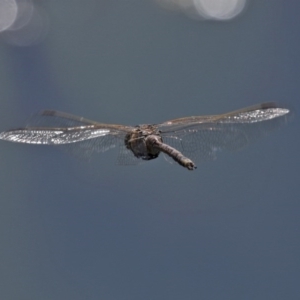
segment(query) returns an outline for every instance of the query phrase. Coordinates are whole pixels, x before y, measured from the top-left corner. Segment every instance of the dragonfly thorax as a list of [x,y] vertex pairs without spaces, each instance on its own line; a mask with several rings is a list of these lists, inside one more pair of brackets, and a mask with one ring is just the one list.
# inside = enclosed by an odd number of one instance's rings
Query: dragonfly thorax
[[163,142],[159,132],[155,126],[151,125],[141,125],[136,127],[136,128],[126,135],[125,139],[125,143],[126,147],[132,151],[135,156],[144,160],[149,160],[157,158],[160,152],[160,150],[155,147],[153,147],[151,143],[149,143],[147,138],[151,136],[152,137],[159,142]]

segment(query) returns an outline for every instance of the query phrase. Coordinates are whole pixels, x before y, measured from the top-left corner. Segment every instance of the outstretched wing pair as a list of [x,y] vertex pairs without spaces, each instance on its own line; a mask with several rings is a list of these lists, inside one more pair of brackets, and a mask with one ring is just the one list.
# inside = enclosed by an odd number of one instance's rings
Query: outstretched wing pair
[[[257,139],[262,137],[275,130],[287,121],[291,114],[289,109],[278,106],[274,103],[266,103],[219,115],[187,117],[168,121],[155,126],[160,133],[164,143],[168,144],[193,160],[199,162],[215,159],[218,151],[228,150],[235,151],[243,148]],[[95,153],[103,152],[115,147],[119,147],[118,164],[135,164],[141,161],[125,146],[125,136],[136,128],[131,126],[100,123],[65,113],[51,110],[45,110],[33,116],[26,127],[7,131],[0,133],[0,139],[16,142],[34,144],[63,145],[71,152],[82,157],[89,158]]]

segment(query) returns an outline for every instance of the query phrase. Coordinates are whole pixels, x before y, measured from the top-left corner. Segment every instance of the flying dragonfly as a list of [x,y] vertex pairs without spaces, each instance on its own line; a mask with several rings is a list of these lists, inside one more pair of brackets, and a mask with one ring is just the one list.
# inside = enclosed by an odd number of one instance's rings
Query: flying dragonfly
[[94,153],[103,152],[115,147],[119,148],[118,163],[126,165],[136,164],[142,160],[151,160],[157,158],[161,152],[165,154],[180,165],[190,170],[197,169],[194,160],[198,162],[215,159],[218,151],[226,150],[235,151],[243,148],[255,140],[266,135],[286,123],[291,114],[289,109],[279,106],[274,103],[265,103],[219,115],[194,116],[175,119],[158,124],[149,124],[133,126],[100,123],[58,111],[50,110],[45,110],[35,115],[29,125],[23,128],[13,129],[0,133],[0,139],[13,142],[48,145],[67,145],[71,151],[89,157]]

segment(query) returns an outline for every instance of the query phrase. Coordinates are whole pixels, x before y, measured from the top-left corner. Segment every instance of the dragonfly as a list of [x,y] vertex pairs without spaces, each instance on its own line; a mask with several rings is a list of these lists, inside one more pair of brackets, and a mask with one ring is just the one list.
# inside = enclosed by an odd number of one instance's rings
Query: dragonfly
[[85,157],[89,157],[94,153],[104,152],[115,147],[119,148],[118,163],[125,165],[132,165],[157,158],[163,152],[169,160],[174,161],[188,170],[193,170],[197,168],[195,162],[199,162],[216,159],[217,152],[225,150],[235,151],[243,148],[259,138],[264,136],[286,123],[292,113],[289,108],[279,106],[274,102],[260,104],[223,114],[216,115],[194,116],[175,119],[158,124],[148,124],[133,126],[100,123],[70,114],[52,110],[44,110],[35,115],[26,127],[9,130],[0,133],[0,139],[13,142],[32,144],[66,146],[75,154],[78,153]]

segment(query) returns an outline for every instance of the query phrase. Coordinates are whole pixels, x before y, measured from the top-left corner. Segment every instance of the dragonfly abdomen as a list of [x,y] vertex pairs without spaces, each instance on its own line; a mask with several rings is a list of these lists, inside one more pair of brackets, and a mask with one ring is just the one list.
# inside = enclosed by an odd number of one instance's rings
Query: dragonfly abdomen
[[150,148],[154,148],[158,149],[166,154],[171,157],[175,161],[181,165],[189,170],[194,170],[196,167],[193,161],[186,157],[179,151],[172,147],[160,141],[157,136],[153,135],[149,135],[146,139],[146,143],[149,149]]

